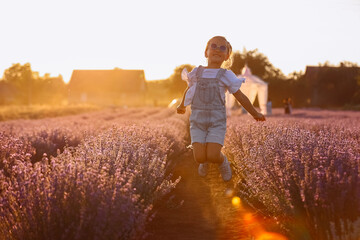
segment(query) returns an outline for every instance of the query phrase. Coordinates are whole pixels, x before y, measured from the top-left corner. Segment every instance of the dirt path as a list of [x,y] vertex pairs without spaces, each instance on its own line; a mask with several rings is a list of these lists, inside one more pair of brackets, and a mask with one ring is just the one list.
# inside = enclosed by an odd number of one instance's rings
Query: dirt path
[[[251,239],[244,229],[244,225],[241,217],[244,210],[232,205],[231,189],[235,189],[232,181],[225,183],[222,179],[216,165],[211,165],[209,173],[206,178],[199,177],[197,173],[197,165],[192,156],[191,151],[188,151],[174,168],[174,174],[183,177],[174,191],[175,199],[175,204],[165,203],[161,206],[157,207],[158,212],[152,222],[148,227],[148,231],[152,234],[147,240],[158,240],[167,239],[174,240],[179,239],[183,240],[192,239],[200,240],[241,239]],[[183,205],[179,206],[177,201],[184,200]]]

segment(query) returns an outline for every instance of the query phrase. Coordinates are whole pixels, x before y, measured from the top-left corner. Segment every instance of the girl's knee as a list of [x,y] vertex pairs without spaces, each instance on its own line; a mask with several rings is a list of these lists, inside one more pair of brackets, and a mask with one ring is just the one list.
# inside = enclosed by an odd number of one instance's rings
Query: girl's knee
[[204,163],[208,160],[203,156],[195,156],[195,158],[196,162],[200,163]]
[[201,143],[193,143],[193,153],[195,160],[199,163],[203,163],[207,161],[206,156],[206,145]]
[[220,163],[224,160],[223,159],[221,154],[210,154],[207,156],[207,160],[212,163]]

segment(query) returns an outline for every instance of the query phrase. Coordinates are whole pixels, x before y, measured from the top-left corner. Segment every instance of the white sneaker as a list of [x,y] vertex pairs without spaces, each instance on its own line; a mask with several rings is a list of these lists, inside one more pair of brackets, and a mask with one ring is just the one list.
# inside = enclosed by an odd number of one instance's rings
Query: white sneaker
[[198,172],[199,176],[204,177],[208,174],[209,163],[201,163],[200,165],[199,163]]
[[226,156],[224,156],[224,160],[222,164],[219,166],[220,172],[224,181],[229,181],[232,177],[232,173],[231,169],[230,164],[227,159]]

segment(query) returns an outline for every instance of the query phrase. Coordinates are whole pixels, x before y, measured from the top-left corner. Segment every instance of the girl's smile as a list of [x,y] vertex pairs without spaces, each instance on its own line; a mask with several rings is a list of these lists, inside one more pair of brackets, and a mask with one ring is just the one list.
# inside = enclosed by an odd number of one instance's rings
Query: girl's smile
[[208,59],[208,68],[220,68],[223,62],[227,60],[229,57],[228,49],[227,45],[227,41],[221,38],[213,38],[206,49],[205,53],[205,57],[209,58]]

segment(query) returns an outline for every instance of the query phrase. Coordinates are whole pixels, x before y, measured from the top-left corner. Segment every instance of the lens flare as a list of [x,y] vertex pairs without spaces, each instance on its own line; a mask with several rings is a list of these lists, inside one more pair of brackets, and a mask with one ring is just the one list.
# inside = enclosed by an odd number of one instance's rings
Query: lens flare
[[241,205],[241,201],[239,197],[236,196],[232,198],[232,205],[235,207],[239,208]]
[[245,221],[249,223],[254,221],[254,218],[252,214],[250,213],[246,213],[246,215],[245,213],[243,217]]
[[288,240],[287,238],[280,234],[276,233],[268,232],[263,232],[265,233],[261,233],[256,239],[257,240]]

